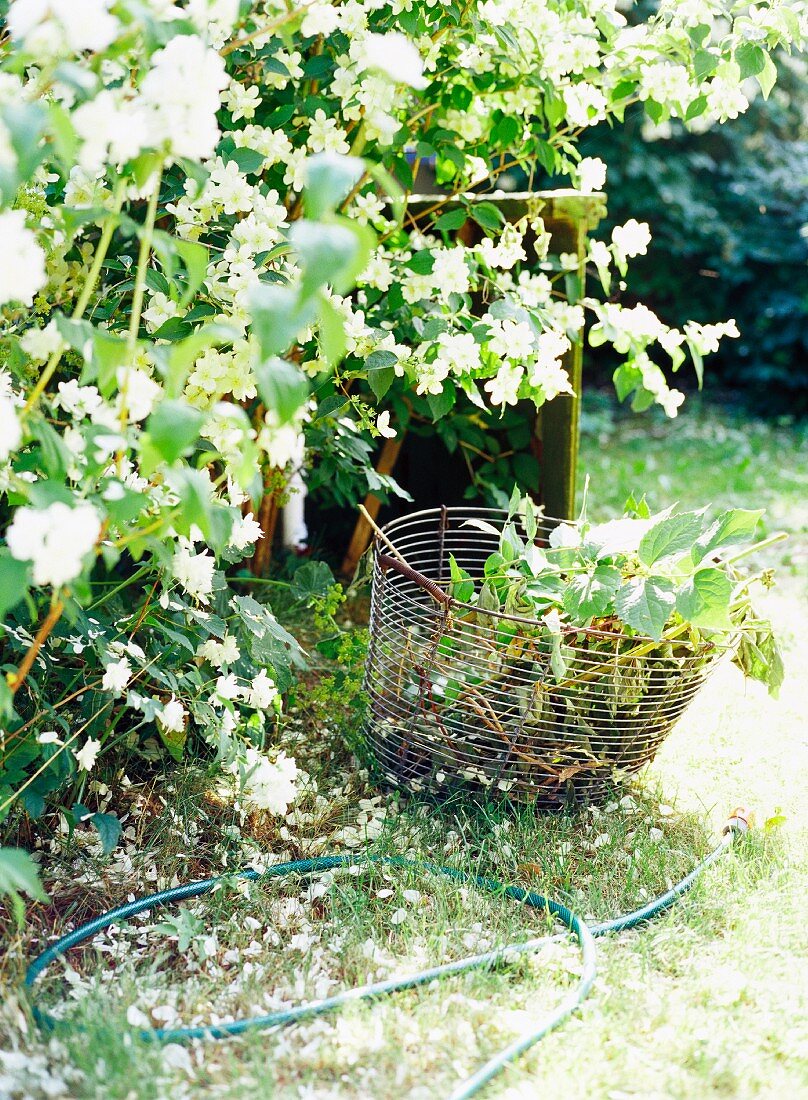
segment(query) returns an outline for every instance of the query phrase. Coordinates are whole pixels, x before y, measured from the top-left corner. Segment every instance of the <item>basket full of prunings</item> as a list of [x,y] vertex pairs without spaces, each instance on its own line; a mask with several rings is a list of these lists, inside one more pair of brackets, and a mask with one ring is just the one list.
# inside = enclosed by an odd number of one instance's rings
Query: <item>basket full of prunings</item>
[[365,739],[389,781],[415,790],[464,782],[553,806],[595,797],[651,761],[674,725],[721,660],[734,660],[747,676],[764,681],[776,693],[783,669],[769,623],[757,618],[749,598],[753,579],[769,583],[770,574],[741,575],[736,565],[761,544],[753,542],[761,513],[741,509],[722,512],[667,510],[651,516],[644,502],[630,501],[622,518],[593,525],[583,513],[576,523],[553,520],[515,493],[507,510],[466,507],[425,510],[397,519],[376,534],[374,551],[370,646],[365,683],[369,704]]

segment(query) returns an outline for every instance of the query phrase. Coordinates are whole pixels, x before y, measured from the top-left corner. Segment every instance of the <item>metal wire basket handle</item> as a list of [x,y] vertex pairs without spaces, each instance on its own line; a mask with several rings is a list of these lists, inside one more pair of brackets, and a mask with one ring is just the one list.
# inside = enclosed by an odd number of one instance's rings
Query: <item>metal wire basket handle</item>
[[412,568],[408,565],[389,555],[379,553],[376,558],[383,573],[391,569],[420,587],[430,595],[439,603],[445,606],[451,606],[454,601],[451,596],[442,590],[438,584]]

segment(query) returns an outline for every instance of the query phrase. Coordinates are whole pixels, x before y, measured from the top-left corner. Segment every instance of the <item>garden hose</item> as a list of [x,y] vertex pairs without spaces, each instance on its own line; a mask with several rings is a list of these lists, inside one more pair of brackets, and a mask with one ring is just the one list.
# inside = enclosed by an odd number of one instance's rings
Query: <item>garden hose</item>
[[[636,927],[670,908],[748,827],[748,814],[740,808],[733,812],[724,829],[720,844],[683,879],[644,907],[590,927],[564,905],[531,890],[427,862],[398,857],[335,855],[299,860],[274,865],[261,872],[249,868],[240,872],[192,882],[146,896],[107,911],[57,940],[29,964],[23,985],[30,989],[52,961],[114,924],[159,907],[208,894],[223,880],[236,878],[258,881],[290,875],[305,875],[363,863],[435,873],[550,913],[576,937],[581,952],[582,970],[577,986],[540,1025],[502,1050],[450,1094],[449,1100],[463,1100],[474,1095],[507,1065],[569,1017],[587,997],[596,977],[595,937]],[[286,1025],[329,1012],[350,1002],[374,998],[403,989],[425,985],[443,977],[496,964],[532,952],[567,935],[562,933],[519,942],[424,970],[407,977],[393,978],[347,989],[338,994],[289,1009],[211,1026],[145,1029],[138,1032],[142,1041],[179,1042],[202,1038],[222,1038],[254,1030]],[[68,1026],[33,1004],[35,1022],[46,1029]]]

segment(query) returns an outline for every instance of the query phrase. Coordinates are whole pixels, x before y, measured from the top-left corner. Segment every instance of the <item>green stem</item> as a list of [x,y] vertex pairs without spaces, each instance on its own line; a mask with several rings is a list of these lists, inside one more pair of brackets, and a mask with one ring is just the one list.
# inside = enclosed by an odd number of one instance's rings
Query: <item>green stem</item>
[[[142,229],[127,338],[126,361],[123,378],[119,388],[120,398],[119,424],[121,435],[125,436],[128,420],[128,388],[130,371],[134,365],[146,286],[147,269],[152,247],[162,179],[162,165],[157,173],[157,177],[148,204],[146,218]],[[123,448],[116,454],[116,466],[120,471],[124,456]]]
[[[115,190],[113,207],[108,213],[105,219],[90,271],[71,315],[71,319],[80,320],[96,287],[103,263],[106,257],[122,206],[125,193],[125,180],[119,180]],[[34,407],[50,381],[61,361],[63,351],[59,350],[52,354],[28,398],[22,411],[23,417]]]
[[722,565],[730,565],[753,553],[785,540],[789,535],[785,532],[780,532],[771,536],[740,551],[731,557],[722,560]]

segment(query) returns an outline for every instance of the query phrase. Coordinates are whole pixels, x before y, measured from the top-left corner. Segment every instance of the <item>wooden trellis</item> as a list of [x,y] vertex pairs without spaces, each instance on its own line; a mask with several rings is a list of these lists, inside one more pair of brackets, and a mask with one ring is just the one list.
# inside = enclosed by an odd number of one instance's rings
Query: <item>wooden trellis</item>
[[[413,215],[439,204],[444,211],[478,202],[496,203],[508,222],[519,222],[526,216],[540,215],[551,238],[551,252],[556,253],[574,253],[577,257],[577,297],[583,296],[585,288],[585,267],[588,237],[607,213],[604,194],[584,194],[570,189],[533,192],[467,194],[451,200],[440,194],[416,195],[409,198],[408,209]],[[563,361],[575,396],[559,395],[536,413],[532,444],[540,469],[540,482],[535,488],[535,496],[545,507],[548,515],[571,519],[574,514],[578,456],[583,365],[583,330]],[[370,542],[372,530],[366,519],[359,517],[342,564],[342,573],[351,575]],[[392,473],[403,442],[402,437],[384,442],[376,468],[381,473]],[[375,520],[381,506],[379,498],[369,494],[364,505]],[[465,244],[476,243],[467,234],[477,231],[470,220],[459,234]]]

